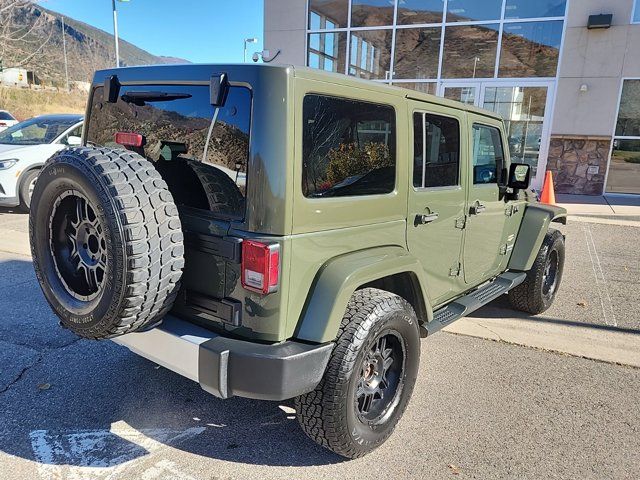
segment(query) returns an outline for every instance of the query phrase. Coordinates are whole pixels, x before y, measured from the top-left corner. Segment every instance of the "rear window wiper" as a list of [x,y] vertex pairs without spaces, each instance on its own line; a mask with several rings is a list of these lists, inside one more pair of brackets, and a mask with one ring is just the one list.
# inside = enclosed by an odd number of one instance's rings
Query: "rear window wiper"
[[170,101],[174,100],[191,98],[192,94],[182,93],[176,93],[156,91],[130,91],[121,96],[122,100],[128,103],[133,103],[142,106],[146,102]]

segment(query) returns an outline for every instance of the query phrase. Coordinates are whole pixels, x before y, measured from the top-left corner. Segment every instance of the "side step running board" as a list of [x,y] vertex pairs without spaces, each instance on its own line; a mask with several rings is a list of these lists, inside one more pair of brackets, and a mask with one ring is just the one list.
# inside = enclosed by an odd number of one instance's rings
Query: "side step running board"
[[457,320],[471,313],[522,283],[526,277],[526,273],[522,272],[505,272],[490,282],[468,294],[457,299],[435,312],[433,320],[426,325],[427,335],[431,335]]

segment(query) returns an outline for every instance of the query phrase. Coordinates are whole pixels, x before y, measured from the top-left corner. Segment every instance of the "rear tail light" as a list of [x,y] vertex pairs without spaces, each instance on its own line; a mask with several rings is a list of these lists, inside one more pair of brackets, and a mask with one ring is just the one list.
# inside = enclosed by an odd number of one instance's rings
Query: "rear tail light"
[[7,126],[7,123],[3,122],[0,121],[0,126]]
[[279,279],[279,244],[267,244],[250,240],[244,240],[242,244],[242,265],[241,282],[243,287],[249,290],[264,294],[272,293],[277,290]]
[[129,132],[115,132],[115,143],[125,146],[136,147],[140,147],[144,144],[144,139],[142,135],[137,133]]

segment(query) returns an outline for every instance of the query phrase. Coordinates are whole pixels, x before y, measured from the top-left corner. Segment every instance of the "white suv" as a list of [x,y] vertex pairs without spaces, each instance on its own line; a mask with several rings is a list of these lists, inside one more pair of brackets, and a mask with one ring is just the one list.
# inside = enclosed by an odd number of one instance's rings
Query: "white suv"
[[0,110],[0,132],[18,123],[18,120],[11,114],[8,111],[4,110]]
[[41,168],[48,158],[58,151],[68,146],[81,145],[83,119],[82,115],[68,114],[44,115],[21,122],[0,132],[0,207],[14,207],[18,206],[27,211],[30,205],[32,191]]

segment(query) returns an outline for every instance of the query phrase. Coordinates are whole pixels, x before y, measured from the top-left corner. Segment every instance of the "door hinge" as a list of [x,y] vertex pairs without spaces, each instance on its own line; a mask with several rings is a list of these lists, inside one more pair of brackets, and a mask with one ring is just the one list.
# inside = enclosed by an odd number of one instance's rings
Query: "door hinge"
[[462,271],[462,267],[461,263],[457,262],[455,265],[450,268],[449,276],[456,277],[461,275]]
[[511,216],[516,214],[519,210],[519,206],[517,205],[508,205],[505,210],[505,215],[510,217]]
[[513,249],[513,244],[506,243],[501,246],[499,251],[500,255],[505,255],[512,251]]
[[466,225],[466,215],[461,216],[463,217],[456,218],[455,223],[455,228],[460,229],[464,229]]

